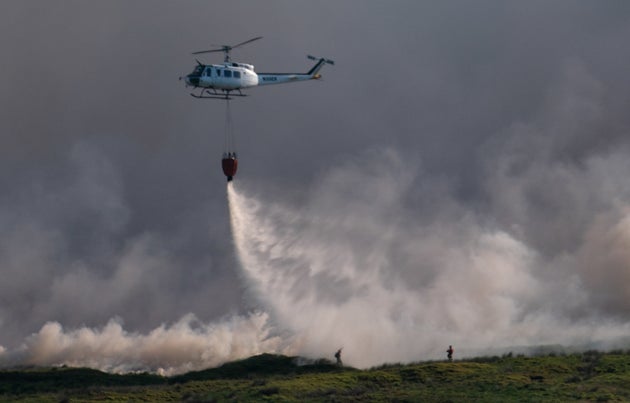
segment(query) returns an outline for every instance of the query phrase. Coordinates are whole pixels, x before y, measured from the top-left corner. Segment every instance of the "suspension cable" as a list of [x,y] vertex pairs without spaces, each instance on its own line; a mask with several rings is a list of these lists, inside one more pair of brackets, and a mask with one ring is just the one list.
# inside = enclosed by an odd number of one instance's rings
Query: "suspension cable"
[[236,151],[236,143],[234,129],[234,124],[232,116],[230,101],[228,98],[226,101],[226,107],[225,130],[225,152],[228,153],[230,152],[235,153]]

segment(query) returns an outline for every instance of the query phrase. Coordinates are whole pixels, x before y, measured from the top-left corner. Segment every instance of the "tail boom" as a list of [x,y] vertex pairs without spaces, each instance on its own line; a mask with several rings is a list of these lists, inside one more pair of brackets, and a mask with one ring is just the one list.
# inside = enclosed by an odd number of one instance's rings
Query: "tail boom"
[[319,79],[322,76],[318,73],[325,64],[335,65],[333,60],[322,58],[316,58],[308,54],[308,58],[312,60],[317,60],[316,64],[306,73],[257,73],[258,77],[258,86],[265,85],[278,84],[315,79]]

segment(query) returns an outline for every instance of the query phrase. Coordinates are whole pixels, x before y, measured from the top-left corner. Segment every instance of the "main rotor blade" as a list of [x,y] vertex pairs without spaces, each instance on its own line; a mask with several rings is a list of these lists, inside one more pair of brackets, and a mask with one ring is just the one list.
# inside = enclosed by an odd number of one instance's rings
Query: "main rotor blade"
[[200,51],[193,52],[192,54],[198,54],[216,52],[228,52],[232,49],[243,45],[260,39],[263,37],[259,36],[233,46],[225,45],[220,45],[221,47],[220,48],[208,50]]
[[252,42],[260,39],[264,37],[260,36],[259,36],[238,44],[236,45],[231,46],[231,48],[235,48],[242,45]]
[[217,49],[207,50],[194,52],[191,54],[198,54],[207,53],[216,52],[220,52],[224,51],[223,47],[222,49]]

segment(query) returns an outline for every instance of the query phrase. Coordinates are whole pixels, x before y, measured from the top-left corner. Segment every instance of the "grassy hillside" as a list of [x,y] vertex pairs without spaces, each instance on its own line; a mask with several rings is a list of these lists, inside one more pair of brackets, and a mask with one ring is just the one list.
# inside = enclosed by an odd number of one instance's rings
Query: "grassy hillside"
[[458,402],[467,401],[506,402],[513,401],[630,401],[630,352],[603,353],[588,352],[581,354],[533,357],[491,357],[451,362],[430,362],[402,365],[388,365],[368,370],[337,367],[327,360],[321,360],[305,365],[297,365],[294,358],[266,354],[227,364],[220,367],[169,378],[146,374],[114,375],[88,369],[65,368],[0,371],[0,400],[13,402],[172,401],[205,402],[256,401],[285,402],[414,401]]

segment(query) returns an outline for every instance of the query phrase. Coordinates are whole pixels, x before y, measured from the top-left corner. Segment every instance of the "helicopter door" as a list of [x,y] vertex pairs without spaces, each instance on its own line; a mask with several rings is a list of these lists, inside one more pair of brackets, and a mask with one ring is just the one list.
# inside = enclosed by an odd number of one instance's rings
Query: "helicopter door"
[[211,74],[212,68],[209,66],[207,66],[204,71],[202,75],[202,79],[206,84],[207,85],[211,85],[212,83]]
[[[226,69],[222,71],[225,79],[224,82],[226,86],[227,89],[232,89],[239,88],[240,86],[240,72],[228,69]],[[239,78],[237,79],[236,77],[237,73]]]

